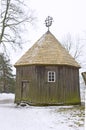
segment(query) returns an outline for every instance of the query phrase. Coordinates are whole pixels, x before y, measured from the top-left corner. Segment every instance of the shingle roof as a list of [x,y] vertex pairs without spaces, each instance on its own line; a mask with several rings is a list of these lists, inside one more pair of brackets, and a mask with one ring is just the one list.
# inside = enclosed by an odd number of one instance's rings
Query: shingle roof
[[68,52],[60,43],[50,31],[47,31],[32,47],[16,62],[14,66],[17,67],[15,66],[28,65],[67,65],[76,67],[80,67],[78,63],[75,60]]

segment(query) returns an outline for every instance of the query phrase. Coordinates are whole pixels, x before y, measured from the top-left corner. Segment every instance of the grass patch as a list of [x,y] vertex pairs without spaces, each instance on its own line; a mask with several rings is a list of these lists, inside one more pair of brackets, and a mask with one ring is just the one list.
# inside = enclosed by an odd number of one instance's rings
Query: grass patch
[[62,117],[63,115],[63,119],[62,119],[64,123],[68,122],[69,123],[68,126],[71,127],[69,126],[74,127],[78,127],[76,128],[80,127],[84,127],[85,113],[85,106],[83,105],[84,106],[79,105],[75,106],[77,105],[69,107],[62,107],[58,109],[55,111],[56,113],[61,115]]

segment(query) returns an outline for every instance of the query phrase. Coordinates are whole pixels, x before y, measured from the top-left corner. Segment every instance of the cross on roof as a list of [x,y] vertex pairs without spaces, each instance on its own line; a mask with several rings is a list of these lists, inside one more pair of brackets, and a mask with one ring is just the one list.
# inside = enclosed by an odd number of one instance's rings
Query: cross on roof
[[48,16],[45,21],[45,24],[47,28],[48,26],[48,30],[49,32],[49,28],[52,24],[53,18],[49,16]]

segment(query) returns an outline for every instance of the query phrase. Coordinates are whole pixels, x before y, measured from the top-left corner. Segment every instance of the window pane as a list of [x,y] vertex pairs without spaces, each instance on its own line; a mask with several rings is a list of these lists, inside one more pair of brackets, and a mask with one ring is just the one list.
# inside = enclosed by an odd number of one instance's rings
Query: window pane
[[51,80],[54,81],[54,79]]
[[49,76],[53,75],[51,74],[53,73],[49,72]]
[[51,79],[51,76],[49,76],[49,79]]
[[50,78],[51,78],[50,74],[49,77]]
[[54,72],[52,72],[52,76],[54,76]]
[[52,81],[50,78],[49,81]]
[[53,79],[55,76],[52,76]]

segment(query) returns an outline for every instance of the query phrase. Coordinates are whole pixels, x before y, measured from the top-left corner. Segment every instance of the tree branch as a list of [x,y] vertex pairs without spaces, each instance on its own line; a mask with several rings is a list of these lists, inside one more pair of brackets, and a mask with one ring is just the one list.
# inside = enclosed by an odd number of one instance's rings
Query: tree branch
[[3,21],[2,22],[2,29],[0,37],[0,44],[1,44],[4,33],[5,29],[5,21],[7,16],[10,3],[10,0],[7,0],[6,7],[6,9]]

